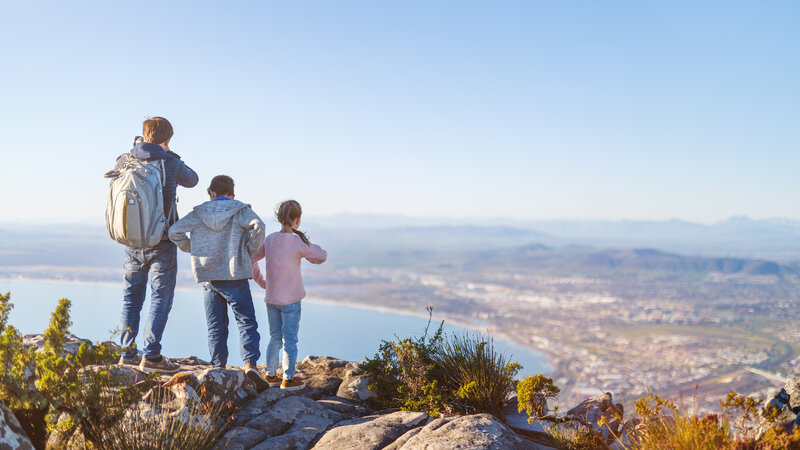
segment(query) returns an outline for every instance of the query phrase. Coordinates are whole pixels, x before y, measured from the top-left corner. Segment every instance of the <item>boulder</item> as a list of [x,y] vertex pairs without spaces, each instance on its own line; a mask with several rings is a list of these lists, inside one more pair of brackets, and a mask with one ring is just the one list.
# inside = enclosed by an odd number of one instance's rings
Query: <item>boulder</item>
[[[587,398],[566,413],[565,418],[570,419],[574,419],[589,425],[596,431],[600,433],[607,442],[613,441],[620,432],[622,427],[623,407],[621,403],[613,404],[612,393],[605,393],[599,395]],[[600,426],[600,418],[604,418],[605,424]]]
[[436,419],[421,428],[419,432],[409,438],[400,448],[404,450],[439,448],[477,449],[510,450],[533,449],[546,449],[518,435],[492,415],[486,414],[471,415]]
[[781,411],[784,405],[790,405],[790,395],[786,392],[785,388],[780,388],[770,393],[767,397],[764,403],[765,408],[771,407]]
[[389,414],[368,416],[357,419],[342,421],[333,428],[326,432],[313,448],[334,450],[339,449],[371,449],[376,450],[384,448],[412,429],[420,426],[430,417],[426,414],[418,412],[398,411]]
[[318,390],[323,396],[333,396],[337,393],[342,382],[341,378],[334,376],[329,376],[321,374],[305,378],[305,382],[308,388]]
[[800,377],[795,378],[790,378],[787,382],[783,389],[789,397],[788,405],[789,405],[795,413],[800,413]]
[[[81,344],[85,342],[91,344],[92,342],[87,339],[83,339],[76,336],[73,334],[69,333],[65,336],[64,347],[64,353],[74,355],[78,350]],[[27,349],[31,347],[35,348],[37,352],[42,351],[44,346],[44,336],[41,334],[29,334],[23,336],[23,346]],[[115,345],[112,342],[108,344]]]
[[16,417],[11,410],[7,407],[2,399],[0,399],[0,450],[34,450],[34,447]]
[[324,374],[337,376],[341,377],[340,370],[336,370],[345,368],[350,362],[328,356],[312,356],[310,355],[296,363],[296,369],[308,375]]
[[210,368],[203,371],[196,375],[198,383],[196,390],[215,399],[228,398],[234,395],[238,389],[242,387],[246,379],[243,370],[216,368]]
[[350,400],[363,402],[375,397],[375,393],[369,390],[369,378],[367,375],[355,374],[347,374],[341,383],[337,391],[336,396]]
[[528,421],[529,417],[527,413],[518,411],[518,401],[515,394],[509,401],[503,411],[506,420],[506,424],[513,429],[530,431],[537,433],[545,433],[547,431],[541,423],[537,421],[530,423]]

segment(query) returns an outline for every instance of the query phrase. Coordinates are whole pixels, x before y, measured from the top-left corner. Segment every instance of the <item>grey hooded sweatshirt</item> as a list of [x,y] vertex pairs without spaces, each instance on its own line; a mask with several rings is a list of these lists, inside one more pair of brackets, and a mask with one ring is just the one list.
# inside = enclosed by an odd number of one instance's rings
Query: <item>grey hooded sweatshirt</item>
[[263,222],[252,210],[249,205],[233,199],[216,199],[197,206],[188,214],[169,228],[169,238],[180,250],[191,253],[192,269],[197,282],[220,280],[234,280],[253,278],[250,256],[258,250],[265,238],[265,227]]

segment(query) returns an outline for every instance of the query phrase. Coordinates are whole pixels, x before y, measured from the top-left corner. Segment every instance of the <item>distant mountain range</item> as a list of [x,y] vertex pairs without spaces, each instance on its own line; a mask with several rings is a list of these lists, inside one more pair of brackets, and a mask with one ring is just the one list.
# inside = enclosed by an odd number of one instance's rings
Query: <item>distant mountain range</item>
[[613,274],[622,275],[648,274],[655,275],[706,275],[712,273],[728,275],[770,275],[780,277],[800,275],[800,263],[781,264],[770,260],[742,258],[691,256],[676,254],[653,249],[629,249],[625,250],[613,249],[597,250],[586,248],[570,248],[556,249],[541,245],[529,245],[516,248],[493,251],[473,252],[455,260],[462,260],[464,269],[470,269],[489,266],[503,267],[528,268],[538,271],[564,275],[575,274],[608,276]]
[[[312,241],[320,243],[332,253],[331,262],[368,264],[385,263],[388,257],[406,258],[398,264],[415,262],[442,252],[472,252],[489,251],[496,258],[538,258],[559,253],[559,264],[582,266],[590,265],[637,269],[691,267],[699,269],[716,267],[728,270],[737,267],[748,273],[780,273],[782,269],[744,261],[773,261],[780,266],[791,267],[800,260],[800,222],[782,219],[756,220],[740,217],[709,225],[678,221],[579,221],[505,222],[502,226],[482,224],[444,224],[429,220],[396,216],[337,215],[329,217],[308,217],[302,228],[307,230]],[[122,266],[123,247],[109,239],[103,226],[59,225],[0,225],[0,266],[23,265]],[[267,226],[275,229],[276,225],[270,222]]]
[[570,245],[584,245],[599,248],[656,248],[669,251],[710,256],[727,256],[775,259],[782,261],[800,261],[800,222],[786,219],[755,220],[745,217],[736,217],[710,225],[700,224],[679,220],[657,221],[608,221],[574,220],[522,221],[509,220],[495,221],[476,221],[416,218],[400,216],[342,214],[326,217],[309,217],[306,223],[311,231],[318,230],[320,236],[338,236],[350,242],[355,235],[368,242],[393,240],[393,236],[404,237],[398,241],[413,247],[466,245],[470,248],[484,248],[519,245],[536,242],[559,247]]

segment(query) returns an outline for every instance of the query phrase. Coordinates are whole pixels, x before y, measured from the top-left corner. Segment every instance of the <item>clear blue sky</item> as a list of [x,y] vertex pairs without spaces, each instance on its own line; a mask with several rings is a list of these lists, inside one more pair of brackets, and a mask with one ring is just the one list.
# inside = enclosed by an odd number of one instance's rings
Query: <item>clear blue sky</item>
[[171,146],[200,176],[200,187],[179,193],[181,212],[206,199],[204,189],[215,174],[226,173],[237,181],[237,195],[266,217],[277,202],[290,197],[300,201],[310,216],[356,211],[433,217],[543,219],[556,218],[721,220],[733,215],[800,218],[800,2],[446,1],[317,2],[4,2],[0,8],[0,182],[4,203],[1,221],[102,223],[108,182],[101,177],[141,130],[141,120],[154,115],[169,117],[176,131]]

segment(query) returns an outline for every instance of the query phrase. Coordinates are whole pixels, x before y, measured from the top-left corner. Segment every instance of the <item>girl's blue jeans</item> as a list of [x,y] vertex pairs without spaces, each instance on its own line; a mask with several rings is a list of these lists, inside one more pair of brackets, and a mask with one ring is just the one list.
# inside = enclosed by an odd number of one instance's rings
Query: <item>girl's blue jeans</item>
[[301,301],[286,305],[279,305],[267,304],[267,313],[270,332],[270,339],[266,353],[267,375],[274,376],[278,366],[280,350],[283,346],[283,378],[288,379],[294,378],[297,355],[297,348],[299,325],[301,314]]

